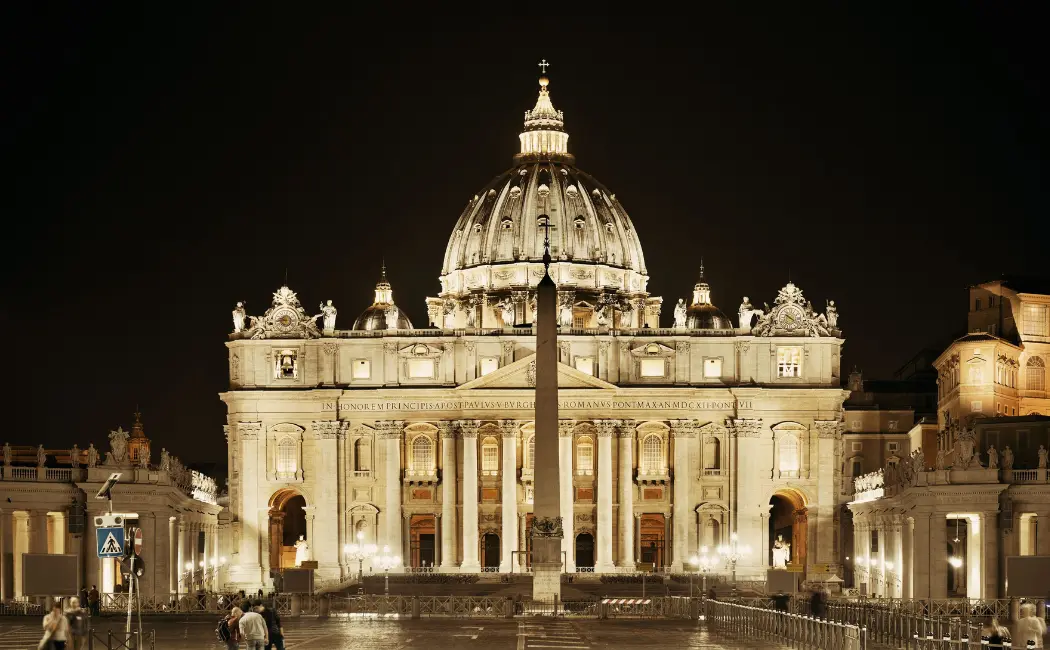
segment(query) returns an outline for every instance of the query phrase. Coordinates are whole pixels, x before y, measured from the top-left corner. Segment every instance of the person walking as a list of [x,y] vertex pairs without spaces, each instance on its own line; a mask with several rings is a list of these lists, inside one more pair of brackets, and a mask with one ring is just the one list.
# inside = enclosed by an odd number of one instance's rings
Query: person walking
[[1030,640],[1035,644],[1031,647],[1040,648],[1044,648],[1043,639],[1047,630],[1045,622],[1036,615],[1036,606],[1032,603],[1025,603],[1021,605],[1021,616],[1016,625],[1019,647],[1025,648]]
[[279,616],[275,610],[267,607],[264,602],[258,601],[256,611],[266,620],[269,639],[265,650],[270,650],[275,647],[278,650],[285,650],[284,646],[283,629],[281,621]]
[[989,648],[1001,648],[1005,641],[1011,641],[1011,637],[1008,629],[1000,624],[997,617],[993,617],[990,622],[988,628]]
[[238,607],[233,607],[230,611],[226,619],[227,627],[229,633],[229,637],[225,641],[228,650],[237,650],[241,639],[239,624],[239,619],[243,616],[243,611]]
[[66,650],[66,645],[69,632],[69,625],[60,602],[56,601],[53,606],[51,611],[44,617],[43,622],[44,635],[38,647],[59,650]]
[[81,607],[81,600],[77,597],[71,597],[66,603],[64,610],[65,616],[69,625],[69,639],[71,650],[87,650],[88,644],[88,636],[90,632],[89,617],[89,613],[87,609]]
[[91,589],[88,593],[88,604],[91,615],[96,617],[100,615],[100,594],[97,589],[96,585],[92,585]]
[[264,650],[268,642],[268,632],[265,620],[261,615],[248,609],[240,617],[238,621],[238,626],[241,638],[245,641],[247,650]]

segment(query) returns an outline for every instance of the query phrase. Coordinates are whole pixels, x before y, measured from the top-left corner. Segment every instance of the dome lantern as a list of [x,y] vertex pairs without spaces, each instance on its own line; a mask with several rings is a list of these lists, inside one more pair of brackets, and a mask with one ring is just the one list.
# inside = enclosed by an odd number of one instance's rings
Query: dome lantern
[[[554,108],[548,91],[549,79],[544,75],[539,78],[539,95],[534,109],[525,111],[524,130],[519,136],[520,146],[520,153],[515,156],[515,163],[527,160],[546,160],[572,162],[575,158],[568,152],[567,143],[569,136],[564,129],[564,113]],[[541,67],[548,65],[544,62]]]

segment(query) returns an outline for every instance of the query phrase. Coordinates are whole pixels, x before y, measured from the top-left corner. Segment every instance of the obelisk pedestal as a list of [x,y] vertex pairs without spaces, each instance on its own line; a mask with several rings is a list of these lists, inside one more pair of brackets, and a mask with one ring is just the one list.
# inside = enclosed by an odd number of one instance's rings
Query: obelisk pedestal
[[549,274],[549,239],[545,244],[544,263],[545,273],[537,288],[537,329],[535,423],[535,466],[534,517],[532,531],[533,600],[548,601],[560,598],[561,575],[563,568],[562,544],[563,532],[560,508],[558,412],[557,289]]

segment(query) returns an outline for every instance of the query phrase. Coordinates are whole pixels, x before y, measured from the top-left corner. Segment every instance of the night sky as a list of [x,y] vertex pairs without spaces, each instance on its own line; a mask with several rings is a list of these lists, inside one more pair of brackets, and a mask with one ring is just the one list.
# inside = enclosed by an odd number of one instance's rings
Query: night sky
[[776,14],[631,16],[623,21],[524,6],[508,17],[402,15],[257,13],[196,3],[117,9],[83,3],[18,9],[3,8],[2,147],[7,157],[2,322],[7,378],[6,438],[14,444],[98,445],[140,405],[149,437],[189,462],[225,458],[223,389],[227,380],[226,337],[235,300],[260,315],[286,276],[308,309],[332,298],[344,328],[368,305],[384,255],[397,301],[419,327],[427,325],[423,298],[436,294],[443,252],[457,217],[471,196],[511,164],[524,111],[535,104],[539,59],[550,60],[551,100],[564,114],[576,163],[614,191],[632,218],[645,250],[652,294],[665,297],[664,324],[677,297],[689,297],[702,255],[715,302],[734,317],[742,295],[770,303],[789,276],[821,310],[829,297],[837,301],[846,338],[844,371],[856,363],[868,377],[885,377],[925,346],[939,346],[965,326],[966,286],[1010,274],[1045,274],[1048,234],[1045,22],[1011,8],[951,4],[919,14]]

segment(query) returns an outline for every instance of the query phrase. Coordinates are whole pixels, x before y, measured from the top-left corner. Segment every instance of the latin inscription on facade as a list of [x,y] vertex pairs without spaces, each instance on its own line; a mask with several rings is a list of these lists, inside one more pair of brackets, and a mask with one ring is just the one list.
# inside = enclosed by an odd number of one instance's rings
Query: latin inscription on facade
[[[452,400],[390,400],[340,400],[339,411],[345,414],[360,412],[398,412],[487,410],[492,411],[535,410],[535,401],[524,399],[474,399]],[[612,397],[604,399],[590,399],[568,398],[559,400],[559,411],[583,410],[588,411],[629,411],[633,410],[652,411],[679,410],[684,411],[731,411],[735,408],[746,410],[753,408],[750,400],[735,402],[731,400],[669,400]],[[321,410],[329,410],[329,402],[323,402]]]

